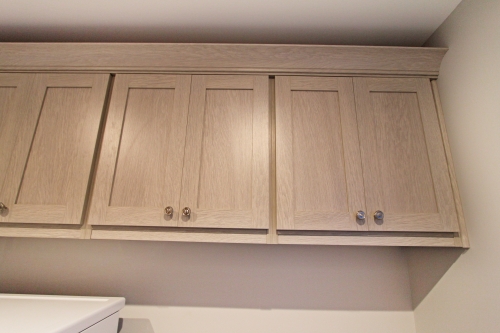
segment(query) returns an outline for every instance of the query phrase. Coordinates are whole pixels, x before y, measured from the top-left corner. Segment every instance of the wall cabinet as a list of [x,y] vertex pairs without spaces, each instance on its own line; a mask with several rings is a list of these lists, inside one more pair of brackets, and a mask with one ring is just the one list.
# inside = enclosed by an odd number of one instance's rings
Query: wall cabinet
[[231,228],[268,229],[270,217],[269,188],[270,161],[269,96],[268,76],[236,75],[184,75],[124,74],[116,76],[98,167],[89,220],[92,225],[176,227],[195,228]]
[[[436,77],[444,49],[409,48],[167,44],[147,45],[111,44],[52,44],[0,44],[0,97],[0,137],[4,148],[0,152],[0,236],[56,237],[262,243],[433,246],[469,246],[436,88],[430,80]],[[45,57],[28,57],[41,52]]]
[[7,74],[0,77],[2,86],[1,91],[2,137],[1,181],[0,200],[5,207],[1,212],[0,222],[9,223],[53,224],[81,224],[99,126],[108,84],[109,75],[101,74]]
[[277,188],[277,230],[367,230],[367,224],[356,219],[356,211],[365,210],[364,186],[361,169],[361,161],[352,78],[292,77],[276,77],[276,166]]
[[342,78],[276,77],[277,159],[277,192],[278,230],[322,230],[440,232],[459,232],[459,227],[445,153],[430,81],[424,78]]
[[[381,231],[459,232],[459,227],[440,126],[430,81],[424,78],[354,78],[354,85],[362,161],[368,224],[369,230]],[[384,213],[384,219],[374,219],[374,214],[377,210]]]

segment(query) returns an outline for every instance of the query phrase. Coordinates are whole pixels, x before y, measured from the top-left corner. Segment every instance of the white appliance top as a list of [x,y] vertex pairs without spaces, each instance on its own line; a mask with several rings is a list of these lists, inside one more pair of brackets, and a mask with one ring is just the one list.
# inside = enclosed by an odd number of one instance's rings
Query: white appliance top
[[89,297],[67,296],[24,295],[6,294],[0,294],[0,331],[12,333],[71,333],[80,332],[123,308],[125,304],[125,298],[119,297]]

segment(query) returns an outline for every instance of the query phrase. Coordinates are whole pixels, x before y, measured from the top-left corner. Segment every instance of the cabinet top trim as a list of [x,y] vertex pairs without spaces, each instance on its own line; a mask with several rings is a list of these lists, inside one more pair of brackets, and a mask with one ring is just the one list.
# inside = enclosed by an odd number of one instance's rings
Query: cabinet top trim
[[447,48],[407,47],[352,46],[302,45],[220,44],[191,44],[107,43],[0,43],[0,70],[5,71],[102,71],[125,72],[161,72],[236,73],[288,74],[349,75],[401,75],[437,77],[441,61]]

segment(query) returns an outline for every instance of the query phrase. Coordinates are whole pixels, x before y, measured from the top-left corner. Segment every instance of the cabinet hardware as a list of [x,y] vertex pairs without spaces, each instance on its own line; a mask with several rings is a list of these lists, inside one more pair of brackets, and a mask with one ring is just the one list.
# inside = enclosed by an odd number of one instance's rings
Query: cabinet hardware
[[360,220],[365,220],[366,216],[366,213],[363,211],[361,210],[356,213],[356,218]]
[[173,216],[174,209],[172,208],[174,207],[168,206],[165,209],[165,215],[169,216]]
[[384,218],[384,213],[382,211],[378,210],[374,213],[374,218],[377,220],[383,220]]
[[191,213],[191,209],[188,207],[184,207],[182,211],[182,215],[184,216],[188,216],[189,217]]

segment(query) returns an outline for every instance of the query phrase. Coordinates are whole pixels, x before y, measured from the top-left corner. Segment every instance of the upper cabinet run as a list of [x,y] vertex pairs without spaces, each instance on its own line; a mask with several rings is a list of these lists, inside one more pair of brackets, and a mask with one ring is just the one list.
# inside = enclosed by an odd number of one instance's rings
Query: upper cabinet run
[[270,155],[269,104],[269,85],[267,76],[153,75],[138,75],[117,75],[113,92],[100,156],[89,221],[94,225],[140,226],[162,226],[206,228],[236,228],[269,229],[270,210],[269,195]]
[[0,90],[2,119],[2,145],[0,201],[3,207],[0,217],[0,222],[17,223],[69,224],[81,224],[99,126],[110,75],[100,74],[8,74],[0,77],[2,86]]
[[446,49],[432,48],[226,44],[142,44],[0,43],[0,232],[0,236],[56,237],[249,243],[468,247],[469,244],[435,79]]

